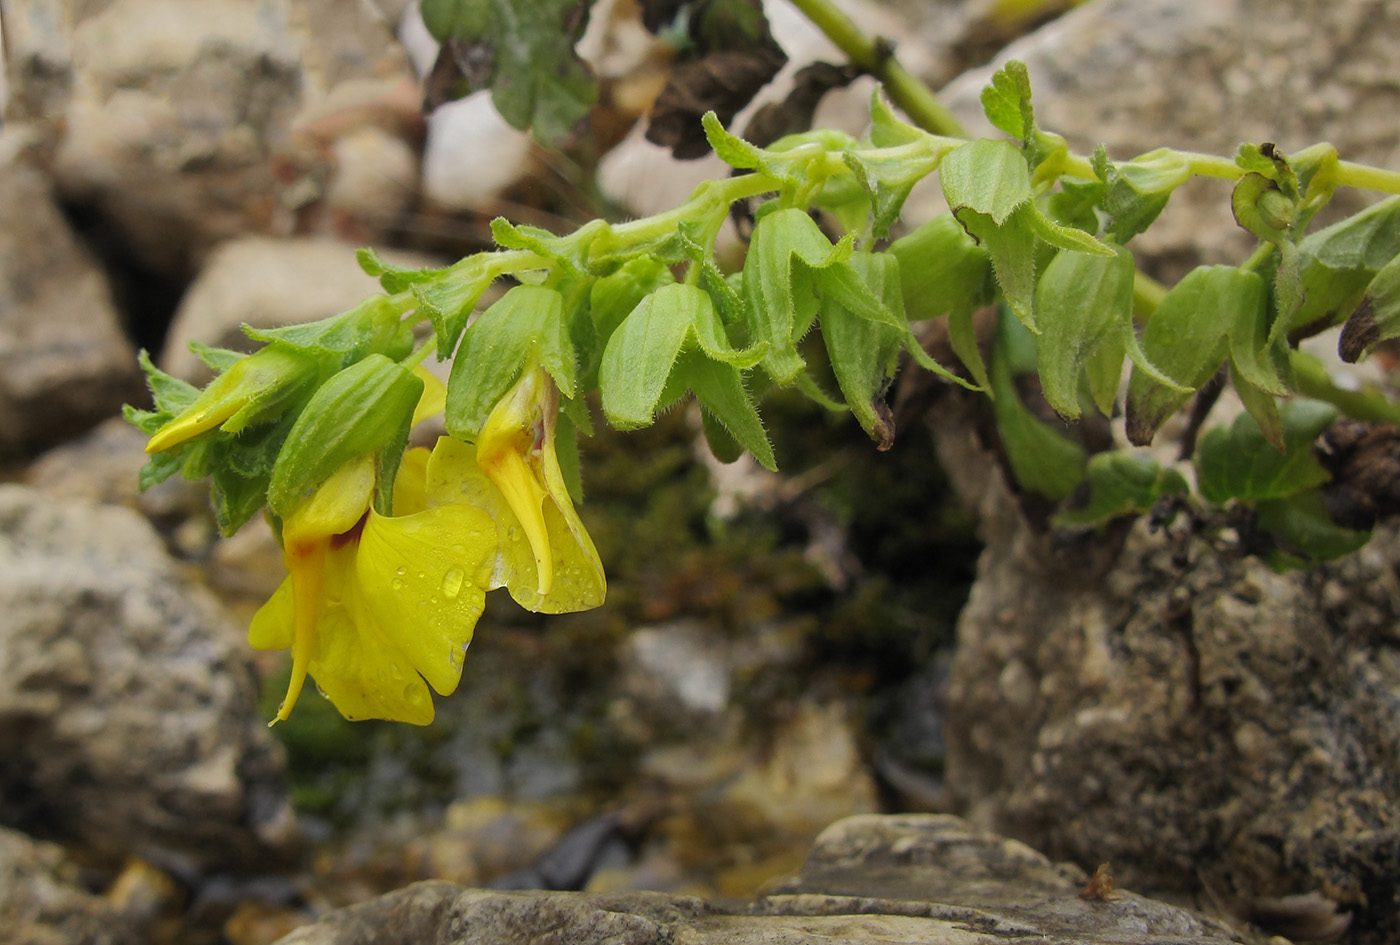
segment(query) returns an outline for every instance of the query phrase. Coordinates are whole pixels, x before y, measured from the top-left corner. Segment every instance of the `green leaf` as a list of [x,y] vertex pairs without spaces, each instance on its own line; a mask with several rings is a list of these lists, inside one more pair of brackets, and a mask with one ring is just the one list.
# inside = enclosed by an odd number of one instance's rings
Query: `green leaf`
[[[823,302],[820,326],[832,369],[845,401],[864,430],[885,450],[893,443],[894,432],[884,395],[897,369],[899,356],[907,331],[883,321],[870,319],[853,311],[835,298]],[[888,307],[902,307],[898,259],[890,253],[856,255],[851,262],[852,267]]]
[[1222,367],[1228,353],[1248,350],[1243,326],[1253,325],[1265,317],[1263,280],[1255,273],[1228,266],[1200,266],[1190,272],[1167,292],[1141,335],[1141,354],[1161,377],[1154,377],[1137,362],[1130,378],[1127,403],[1127,435],[1133,445],[1147,445],[1163,422]]
[[413,285],[438,278],[447,270],[440,267],[428,268],[411,268],[388,263],[372,248],[359,248],[357,252],[357,260],[361,268],[366,274],[378,278],[383,289],[392,294],[402,291]]
[[698,351],[703,357],[723,364],[737,372],[756,365],[766,352],[767,345],[761,342],[746,350],[736,350],[730,345],[707,292],[688,284],[669,284],[642,299],[613,334],[603,354],[598,376],[603,410],[610,423],[618,429],[632,429],[650,425],[666,391],[677,362],[684,350]]
[[1337,525],[1328,513],[1320,491],[1315,489],[1284,498],[1263,500],[1256,504],[1256,526],[1272,534],[1283,546],[1280,552],[1271,558],[1270,563],[1277,568],[1297,567],[1342,557],[1358,550],[1370,540],[1370,532],[1353,530]]
[[224,348],[213,347],[192,339],[187,344],[188,349],[207,367],[216,373],[221,373],[227,370],[240,360],[247,356],[247,352],[242,352]]
[[1031,414],[1017,394],[1012,372],[1016,347],[1034,343],[1028,331],[1018,322],[1003,315],[999,323],[997,340],[994,345],[990,374],[994,414],[1000,439],[1013,475],[1020,487],[1057,501],[1068,496],[1082,480],[1085,456],[1082,447]]
[[998,287],[1012,311],[1031,332],[1037,331],[1033,308],[1035,280],[1035,233],[1029,218],[1030,206],[1028,202],[1020,208],[1002,225],[997,225],[991,216],[964,209],[955,213],[958,222],[989,254]]
[[1120,516],[1141,514],[1149,511],[1165,495],[1185,495],[1189,490],[1187,482],[1176,469],[1162,467],[1151,455],[1131,450],[1117,450],[1096,454],[1089,459],[1085,473],[1089,491],[1088,501],[1082,508],[1063,509],[1053,518],[1056,526],[1091,527],[1100,525]]
[[1356,362],[1366,349],[1380,341],[1400,336],[1400,256],[1397,256],[1378,271],[1367,287],[1360,302],[1344,324],[1339,341],[1339,353],[1343,360],[1352,363]]
[[474,440],[492,409],[520,375],[524,367],[533,360],[549,373],[566,399],[576,396],[576,370],[574,354],[563,315],[563,298],[556,290],[535,286],[515,286],[481,314],[464,334],[449,377],[445,416],[448,432],[462,440]]
[[720,424],[729,435],[746,449],[767,469],[776,470],[776,459],[758,413],[744,386],[742,376],[736,367],[709,358],[696,350],[681,354],[676,367],[677,377],[694,392],[704,411]]
[[1251,501],[1285,498],[1313,488],[1327,481],[1329,477],[1312,451],[1312,443],[1337,417],[1335,408],[1319,401],[1295,400],[1285,405],[1279,412],[1285,449],[1282,453],[1267,441],[1259,426],[1249,414],[1240,414],[1229,427],[1214,427],[1202,436],[1195,460],[1201,496],[1214,503],[1222,504],[1231,499]]
[[597,100],[597,86],[590,69],[573,49],[586,28],[590,4],[584,0],[532,0],[526,4],[514,0],[423,0],[421,8],[425,24],[442,45],[430,82],[452,86],[440,97],[447,100],[489,86],[496,109],[507,122],[519,129],[532,128],[536,136],[547,144],[560,145],[573,137]]
[[1036,290],[1036,312],[1041,334],[1037,340],[1037,365],[1045,398],[1062,418],[1069,420],[1079,417],[1080,378],[1087,360],[1107,341],[1115,342],[1121,372],[1122,351],[1120,325],[1131,318],[1135,266],[1130,253],[1121,249],[1113,258],[1067,251],[1056,255],[1045,269]]
[[378,453],[404,437],[423,388],[423,381],[400,365],[381,355],[373,354],[337,373],[318,389],[296,419],[272,469],[266,500],[269,509],[282,519],[299,508],[311,491],[344,464],[367,453]]
[[147,385],[152,395],[156,408],[156,414],[172,417],[183,411],[199,397],[200,393],[199,389],[185,381],[159,369],[150,358],[147,350],[143,349],[138,353],[138,362],[146,377]]
[[981,103],[988,120],[996,127],[1015,138],[1029,142],[1034,136],[1036,128],[1031,100],[1031,91],[1026,64],[1016,60],[1009,60],[1004,67],[993,74],[991,83],[982,90]]
[[949,314],[949,337],[954,351],[980,386],[986,390],[989,386],[986,368],[972,328],[972,312],[990,303],[995,294],[990,257],[950,214],[942,214],[891,244],[887,251],[899,260],[905,313],[912,322]]
[[1033,233],[1048,244],[1060,249],[1108,258],[1112,258],[1115,254],[1114,250],[1085,231],[1076,227],[1062,225],[1048,218],[1034,202],[1028,202],[1017,214],[1023,214]]
[[878,86],[872,93],[870,112],[871,125],[869,135],[872,144],[878,148],[886,148],[921,141],[927,141],[932,137],[928,132],[904,121],[897,115]]
[[1108,161],[1105,149],[1101,145],[1094,158],[1096,171],[1106,184],[1101,206],[1112,219],[1106,232],[1119,243],[1126,244],[1131,238],[1147,229],[1165,206],[1172,192],[1191,177],[1189,164],[1183,156],[1171,149],[1163,148],[1148,152],[1122,164],[1114,164]]
[[275,341],[318,357],[329,356],[339,359],[342,364],[348,364],[371,352],[386,353],[399,335],[400,314],[385,295],[376,295],[368,298],[347,312],[312,322],[270,329],[260,329],[247,325],[243,326],[244,333],[252,339],[268,343]]
[[1368,285],[1378,272],[1400,253],[1400,195],[1382,201],[1350,217],[1310,234],[1298,243],[1304,301],[1287,323],[1287,331],[1306,328],[1313,331],[1344,321],[1359,304]]
[[1017,147],[1007,140],[979,139],[959,146],[944,156],[939,168],[941,183],[946,202],[953,212],[961,218],[962,211],[971,211],[988,217],[995,226],[1003,225],[1015,210],[1030,201],[1032,194],[1029,171],[1023,156]]
[[1233,386],[1247,413],[1255,422],[1267,442],[1281,453],[1286,449],[1278,403],[1274,395],[1257,387],[1240,374],[1237,365],[1231,364],[1231,378]]
[[440,278],[430,282],[414,284],[411,289],[422,311],[426,313],[433,328],[437,342],[437,359],[444,360],[451,356],[476,304],[494,280],[486,265],[486,259],[481,255],[473,255],[452,267]]
[[[802,210],[791,208],[770,213],[759,220],[752,235],[743,271],[742,294],[753,340],[767,342],[769,348],[762,366],[776,384],[791,384],[805,364],[796,349],[796,342],[810,327],[817,311],[815,288],[809,277],[811,268],[826,265],[834,249],[814,221]],[[809,264],[804,268],[794,267],[795,257]]]

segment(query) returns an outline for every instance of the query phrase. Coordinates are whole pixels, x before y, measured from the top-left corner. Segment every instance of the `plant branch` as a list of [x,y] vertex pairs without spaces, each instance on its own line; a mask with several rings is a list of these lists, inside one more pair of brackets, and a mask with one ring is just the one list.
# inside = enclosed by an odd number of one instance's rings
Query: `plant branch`
[[896,58],[888,40],[870,38],[843,12],[829,0],[793,0],[794,5],[840,49],[854,65],[873,76],[882,83],[892,102],[902,109],[916,125],[935,134],[963,138],[967,135],[960,122],[938,99],[926,84],[911,74]]

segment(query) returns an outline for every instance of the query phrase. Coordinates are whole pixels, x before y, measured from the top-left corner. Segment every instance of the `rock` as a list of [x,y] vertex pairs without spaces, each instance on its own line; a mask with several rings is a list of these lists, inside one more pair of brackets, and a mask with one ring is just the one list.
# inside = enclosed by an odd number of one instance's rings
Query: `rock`
[[44,176],[19,157],[0,158],[0,461],[17,459],[80,432],[117,411],[123,401],[142,395],[134,349],[124,336],[105,275],[81,245],[60,212]]
[[[239,329],[244,322],[258,328],[271,328],[329,317],[351,308],[381,290],[377,280],[365,274],[356,261],[356,244],[328,237],[287,237],[247,236],[220,244],[181,301],[169,332],[161,366],[172,374],[201,384],[210,378],[209,371],[186,347],[190,340],[247,351],[257,346]],[[437,261],[412,253],[386,251],[382,254],[389,262],[416,267],[436,265]]]
[[[383,18],[370,4],[320,0],[210,0],[193,5],[180,0],[123,0],[87,5],[68,0],[19,0],[7,6],[5,24],[11,83],[7,119],[35,124],[45,142],[43,149],[66,199],[92,206],[121,235],[124,249],[149,270],[186,275],[210,244],[246,232],[289,233],[303,224],[305,214],[347,187],[336,182],[341,159],[364,160],[365,147],[338,154],[334,139],[302,126],[324,117],[318,109],[344,85],[370,79],[412,81],[410,66]],[[377,148],[386,175],[400,180],[401,154]],[[339,128],[349,134],[362,126],[349,121]],[[391,204],[378,209],[386,217],[400,208]]]
[[77,884],[78,866],[55,844],[36,841],[18,832],[0,827],[0,932],[5,942],[17,945],[137,945],[144,940],[137,927],[115,907]]
[[7,617],[0,629],[0,739],[7,761],[0,773],[0,821],[72,839],[100,856],[120,861],[133,854],[185,878],[202,871],[267,868],[292,849],[296,831],[282,781],[283,757],[256,713],[256,689],[239,629],[230,625],[209,594],[185,582],[146,521],[128,509],[49,500],[31,488],[0,485],[0,605]]
[[1204,888],[1245,914],[1279,898],[1318,892],[1351,913],[1361,942],[1392,942],[1400,932],[1400,812],[1394,801],[1400,789],[1400,671],[1394,629],[1400,621],[1400,585],[1390,564],[1400,550],[1394,530],[1382,531],[1357,555],[1310,572],[1278,573],[1222,543],[1178,532],[1154,534],[1139,520],[1123,542],[1086,539],[1068,548],[1030,530],[997,476],[990,476],[980,505],[987,544],[972,594],[962,615],[948,698],[948,784],[976,823],[998,829],[1086,867],[1110,859],[1133,887],[1180,893]]
[[764,945],[811,942],[923,945],[969,945],[1017,942],[1135,945],[1224,945],[1237,940],[1227,928],[1176,908],[1124,892],[1104,902],[1077,898],[1083,877],[1069,876],[1023,844],[972,831],[957,818],[929,816],[883,817],[872,815],[843,820],[822,834],[800,875],[752,903],[712,903],[696,898],[652,892],[617,893],[505,892],[468,889],[442,882],[419,883],[351,908],[338,911],[281,939],[282,945],[337,945],[376,940],[390,930],[401,940],[449,945],[553,941],[650,945],[662,943]]
[[[1350,0],[1330,5],[1324,18],[1311,0],[1147,0],[1109,0],[1083,5],[1000,52],[988,67],[965,74],[945,88],[940,97],[978,134],[992,133],[977,101],[993,70],[1011,58],[1024,61],[1029,68],[1038,123],[1067,137],[1073,150],[1088,155],[1102,142],[1113,160],[1125,160],[1161,145],[1231,157],[1240,142],[1276,142],[1286,153],[1329,140],[1346,160],[1393,166],[1400,135],[1392,118],[1400,104],[1400,9],[1381,0]],[[1255,241],[1233,223],[1229,184],[1218,180],[1194,179],[1176,190],[1158,223],[1131,244],[1139,255],[1152,258],[1154,272],[1173,281],[1198,262],[1240,262],[1252,249]],[[1318,222],[1354,212],[1375,199],[1368,193],[1342,190]]]

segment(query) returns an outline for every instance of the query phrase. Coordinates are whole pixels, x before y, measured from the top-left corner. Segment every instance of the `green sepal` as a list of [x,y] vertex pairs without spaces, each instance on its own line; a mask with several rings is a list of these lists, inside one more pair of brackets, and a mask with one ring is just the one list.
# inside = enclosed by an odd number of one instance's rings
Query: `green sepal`
[[714,457],[722,463],[728,464],[737,461],[745,452],[744,448],[715,416],[709,410],[701,409],[702,431],[705,437],[707,446]]
[[1236,393],[1249,416],[1254,420],[1267,442],[1281,453],[1286,449],[1277,399],[1274,395],[1254,385],[1240,373],[1237,365],[1231,361],[1231,381]]
[[1298,243],[1304,301],[1287,322],[1287,330],[1306,328],[1315,331],[1344,321],[1359,304],[1367,287],[1378,272],[1400,253],[1400,196],[1392,196],[1354,215],[1308,235]]
[[221,373],[227,370],[240,360],[247,356],[247,352],[235,351],[230,349],[210,346],[191,338],[187,343],[188,349],[208,368],[216,373]]
[[1053,519],[1055,525],[1063,527],[1096,527],[1121,516],[1147,513],[1163,496],[1188,494],[1189,486],[1180,472],[1170,467],[1163,468],[1154,457],[1142,452],[1133,450],[1116,450],[1096,454],[1089,458],[1085,472],[1089,500],[1083,507],[1061,509]]
[[[1127,402],[1127,436],[1133,445],[1147,445],[1165,420],[1218,371],[1232,350],[1243,352],[1257,336],[1253,328],[1266,317],[1264,281],[1256,273],[1228,266],[1200,266],[1190,272],[1167,292],[1143,332],[1139,352],[1160,376],[1154,377],[1136,362],[1130,379]],[[1255,359],[1248,370],[1266,379],[1261,362]]]
[[737,371],[755,366],[767,353],[767,345],[762,341],[747,349],[737,350],[730,345],[709,295],[697,287],[685,284],[669,284],[644,297],[611,336],[598,370],[603,413],[617,429],[633,429],[651,424],[682,352],[695,349],[705,357]]
[[610,231],[609,225],[604,220],[593,220],[564,237],[559,237],[545,229],[533,226],[512,224],[507,219],[496,217],[490,223],[493,240],[503,249],[527,250],[549,259],[565,272],[577,275],[588,271],[593,242]]
[[871,124],[869,132],[870,141],[876,148],[887,148],[917,142],[928,142],[932,137],[927,131],[904,121],[898,116],[887,100],[878,85],[872,92],[870,108],[870,118]]
[[437,344],[436,352],[439,362],[450,357],[477,303],[495,278],[487,267],[488,260],[486,254],[474,254],[446,270],[440,278],[411,285],[411,291],[422,312],[426,313],[435,335]]
[[1021,488],[1057,501],[1066,498],[1082,480],[1085,457],[1084,450],[1070,439],[1033,415],[1023,403],[1016,390],[1012,372],[1019,361],[1033,363],[1034,356],[1027,351],[1018,356],[1017,350],[1033,347],[1034,339],[1024,326],[1004,312],[999,320],[997,336],[993,346],[990,374],[994,414],[1000,439],[1013,476]]
[[1172,192],[1191,176],[1189,163],[1184,156],[1167,148],[1156,149],[1120,164],[1111,163],[1102,144],[1094,155],[1093,161],[1096,172],[1105,185],[1101,206],[1110,218],[1106,233],[1122,245],[1152,225],[1165,206]]
[[576,397],[576,360],[563,314],[565,300],[555,289],[521,285],[512,288],[480,315],[464,333],[450,373],[445,412],[446,427],[451,435],[465,441],[473,441],[493,408],[517,380],[525,366],[533,360],[551,376],[565,399]]
[[1031,100],[1031,90],[1027,69],[1024,63],[1017,60],[1009,60],[1002,68],[993,74],[990,84],[983,88],[980,98],[984,112],[991,124],[1014,138],[1026,142],[1033,140],[1036,128]]
[[1356,531],[1336,524],[1329,514],[1320,490],[1314,489],[1284,498],[1261,500],[1256,505],[1256,527],[1271,534],[1281,546],[1268,559],[1270,565],[1279,570],[1309,566],[1318,562],[1339,558],[1357,551],[1370,540],[1370,531]]
[[1091,234],[1077,227],[1063,225],[1049,218],[1035,202],[1030,202],[1016,212],[1018,216],[1023,214],[1033,233],[1042,240],[1055,248],[1108,258],[1115,256],[1115,250],[1097,239]]
[[[1068,251],[1057,254],[1045,269],[1036,288],[1037,322],[1042,332],[1037,340],[1037,361],[1044,397],[1062,418],[1070,421],[1080,416],[1080,378],[1088,361],[1107,342],[1118,354],[1118,369],[1120,374],[1123,354],[1120,325],[1131,320],[1135,264],[1130,254],[1122,248],[1113,258]],[[1096,372],[1100,372],[1094,399],[1101,407],[1108,365],[1096,363]]]
[[372,354],[335,374],[314,393],[292,427],[272,468],[266,499],[269,509],[283,520],[297,509],[318,485],[344,464],[366,454],[380,454],[402,444],[424,386],[423,381],[401,365],[382,355]]
[[317,357],[334,357],[344,366],[371,353],[388,353],[400,340],[400,313],[385,295],[376,295],[368,298],[346,312],[317,321],[271,329],[260,329],[247,325],[242,326],[245,334],[251,338],[265,343],[278,342]]
[[735,169],[760,171],[791,186],[807,183],[813,163],[823,160],[828,152],[842,152],[856,147],[857,141],[848,134],[832,129],[821,129],[785,136],[766,148],[760,148],[727,131],[712,110],[701,117],[706,137],[718,156]]
[[704,412],[712,416],[736,442],[751,453],[759,463],[767,469],[776,471],[777,467],[772,447],[753,402],[745,387],[740,371],[732,365],[712,359],[701,351],[693,350],[681,354],[676,363],[675,377],[694,393]]
[[363,247],[357,250],[356,259],[362,270],[368,275],[377,278],[385,292],[392,294],[403,291],[414,285],[440,278],[446,271],[443,267],[411,268],[386,262],[373,248]]
[[[156,366],[145,349],[141,349],[138,354],[138,363],[145,375],[146,382],[154,400],[155,411],[151,412],[130,408],[131,414],[127,417],[144,432],[150,435],[169,419],[181,413],[200,397],[200,390],[191,384],[164,371]],[[138,418],[132,421],[132,415]]]
[[[834,298],[828,298],[822,305],[820,327],[832,369],[842,394],[852,413],[869,436],[885,449],[893,442],[894,434],[883,398],[898,367],[899,354],[909,331],[881,321],[873,320],[856,313]],[[902,310],[903,302],[898,259],[890,253],[856,255],[851,261],[852,268],[888,308]]]
[[579,390],[587,391],[598,387],[598,373],[606,346],[616,330],[643,299],[661,287],[674,282],[670,267],[654,257],[642,256],[628,261],[610,275],[593,280],[589,290],[587,317],[592,323],[593,347],[589,359],[580,365]]
[[1338,345],[1339,354],[1343,360],[1354,364],[1369,347],[1383,340],[1400,336],[1400,256],[1397,256],[1379,270],[1364,291],[1361,301],[1352,312],[1343,326]]
[[998,288],[1010,309],[1029,331],[1037,332],[1033,308],[1036,268],[1036,237],[1027,216],[1028,203],[1011,215],[1004,225],[997,225],[990,216],[969,210],[962,210],[954,214],[965,230],[988,252]]
[[[753,232],[743,270],[742,293],[753,341],[767,343],[768,347],[762,365],[769,376],[780,385],[790,385],[806,364],[796,349],[796,343],[810,327],[817,313],[818,302],[811,274],[812,268],[823,268],[850,251],[847,245],[839,253],[808,214],[795,208],[775,210],[760,219]],[[798,258],[808,265],[795,265]]]
[[1206,500],[1220,505],[1232,499],[1250,501],[1285,498],[1322,485],[1329,477],[1312,450],[1313,441],[1337,418],[1336,408],[1322,402],[1298,399],[1285,404],[1279,412],[1285,450],[1281,452],[1266,439],[1259,426],[1248,413],[1240,414],[1228,427],[1216,426],[1202,436],[1195,458],[1199,491]]
[[1005,223],[1014,211],[1031,200],[1032,191],[1029,171],[1022,152],[1007,140],[979,139],[954,148],[943,157],[939,170],[943,194],[950,209],[960,217],[965,210],[990,218],[992,224],[999,227]]
[[975,310],[990,303],[996,294],[990,256],[949,213],[936,217],[890,245],[888,252],[899,260],[904,309],[909,320],[918,321],[948,314],[949,342],[980,388],[989,389],[986,367],[973,331],[972,315]]

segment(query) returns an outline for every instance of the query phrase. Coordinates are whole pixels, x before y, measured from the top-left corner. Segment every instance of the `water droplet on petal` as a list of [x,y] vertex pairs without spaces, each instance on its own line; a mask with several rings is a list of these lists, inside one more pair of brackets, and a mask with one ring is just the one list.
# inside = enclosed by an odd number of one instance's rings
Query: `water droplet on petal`
[[464,572],[460,569],[454,567],[446,572],[443,579],[441,587],[442,593],[449,599],[454,599],[460,591],[464,580]]
[[391,585],[395,591],[401,591],[404,586],[404,582],[399,578],[397,577],[392,580]]
[[402,565],[396,571],[397,575],[401,576],[405,574],[406,570]]

